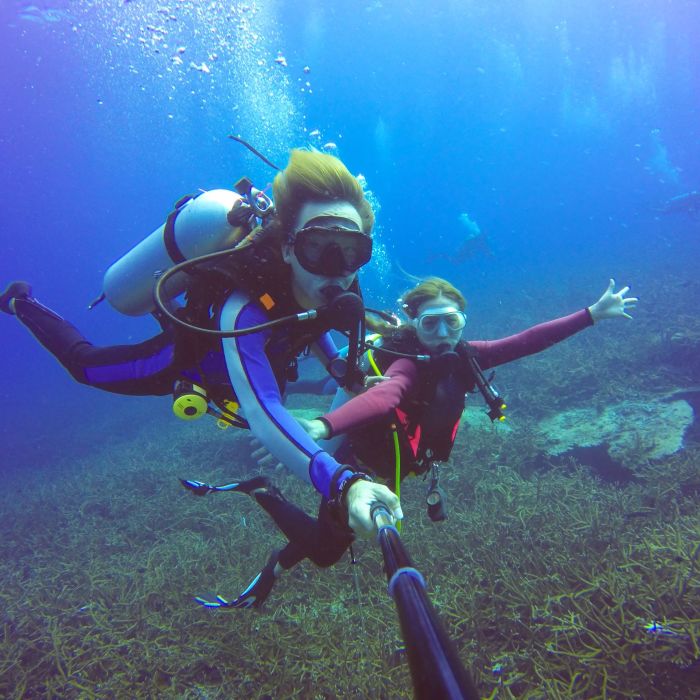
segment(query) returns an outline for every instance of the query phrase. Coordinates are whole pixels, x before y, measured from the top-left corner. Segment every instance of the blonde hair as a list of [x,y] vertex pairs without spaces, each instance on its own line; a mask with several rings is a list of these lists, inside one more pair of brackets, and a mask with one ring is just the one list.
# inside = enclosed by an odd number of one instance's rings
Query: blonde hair
[[408,317],[412,319],[416,317],[420,306],[426,302],[441,296],[445,297],[454,302],[457,307],[463,312],[466,308],[467,304],[466,300],[460,291],[449,282],[439,277],[430,277],[425,279],[413,288],[405,293],[400,300],[402,308]]
[[273,196],[278,219],[283,228],[289,231],[293,229],[300,210],[304,204],[310,201],[322,201],[345,200],[354,206],[361,217],[363,232],[370,236],[374,222],[374,214],[359,182],[338,158],[321,152],[293,148],[287,167],[276,175],[273,184]]

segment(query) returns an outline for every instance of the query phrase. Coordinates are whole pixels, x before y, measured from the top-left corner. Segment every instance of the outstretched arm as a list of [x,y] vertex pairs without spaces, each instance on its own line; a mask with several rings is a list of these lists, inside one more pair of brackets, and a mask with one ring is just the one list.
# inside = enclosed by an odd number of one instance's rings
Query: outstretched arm
[[[327,500],[339,496],[346,506],[350,527],[362,535],[373,528],[368,499],[382,501],[397,519],[403,517],[398,499],[386,486],[364,482],[355,482],[356,474],[352,467],[340,464],[329,454],[321,449],[284,407],[276,380],[265,351],[265,336],[262,332],[223,340],[223,348],[230,380],[253,433],[274,456],[301,479],[309,481]],[[260,317],[261,312],[241,294],[233,294],[226,302],[222,311],[221,326],[229,329],[249,327],[267,319]]]
[[636,297],[624,297],[630,287],[625,287],[614,294],[614,280],[610,280],[610,284],[600,299],[591,306],[564,317],[540,324],[514,335],[494,341],[468,341],[477,351],[481,367],[485,369],[507,363],[520,358],[537,353],[571,336],[598,321],[608,318],[631,318],[626,309],[632,309],[638,300]]
[[[230,381],[253,434],[274,456],[301,479],[312,482],[316,489],[325,497],[329,496],[332,477],[340,466],[333,458],[316,444],[284,407],[279,387],[271,365],[265,351],[265,343],[269,331],[224,339],[222,344]],[[221,327],[238,329],[252,326],[268,320],[260,308],[250,303],[244,295],[235,292],[224,305],[221,317]]]

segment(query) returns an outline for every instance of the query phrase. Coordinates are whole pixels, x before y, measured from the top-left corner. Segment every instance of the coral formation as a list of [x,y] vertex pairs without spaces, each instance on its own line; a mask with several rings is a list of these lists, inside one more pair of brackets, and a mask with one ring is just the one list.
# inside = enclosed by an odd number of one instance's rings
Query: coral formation
[[552,455],[558,455],[575,447],[586,447],[607,444],[610,456],[624,463],[630,463],[639,458],[656,459],[673,454],[683,447],[683,438],[686,431],[693,422],[694,414],[692,407],[684,400],[665,401],[657,399],[649,399],[645,401],[623,401],[606,406],[602,412],[589,408],[576,408],[560,412],[539,422],[537,429],[545,452]]

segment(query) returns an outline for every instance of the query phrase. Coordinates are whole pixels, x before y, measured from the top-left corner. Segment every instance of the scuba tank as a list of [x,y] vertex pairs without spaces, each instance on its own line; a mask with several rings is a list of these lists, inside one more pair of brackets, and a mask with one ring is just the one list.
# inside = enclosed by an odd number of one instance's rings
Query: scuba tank
[[[238,216],[245,203],[245,196],[230,190],[216,189],[193,196],[187,196],[178,201],[166,222],[109,267],[104,276],[103,295],[115,309],[127,315],[138,316],[153,312],[156,308],[153,296],[154,287],[160,274],[178,263],[213,252],[235,247],[250,231],[248,216]],[[187,285],[188,275],[183,271],[169,279],[164,296],[171,300],[184,292]]]

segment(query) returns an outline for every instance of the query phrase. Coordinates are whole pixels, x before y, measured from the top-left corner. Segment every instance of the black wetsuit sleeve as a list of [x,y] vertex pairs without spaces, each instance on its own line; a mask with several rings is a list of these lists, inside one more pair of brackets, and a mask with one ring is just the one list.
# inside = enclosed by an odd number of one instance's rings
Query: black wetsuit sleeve
[[35,300],[28,298],[15,300],[15,311],[17,317],[78,382],[114,393],[133,395],[164,395],[172,392],[173,384],[179,373],[177,366],[174,338],[170,332],[164,332],[141,343],[101,347],[92,345],[75,326]]

